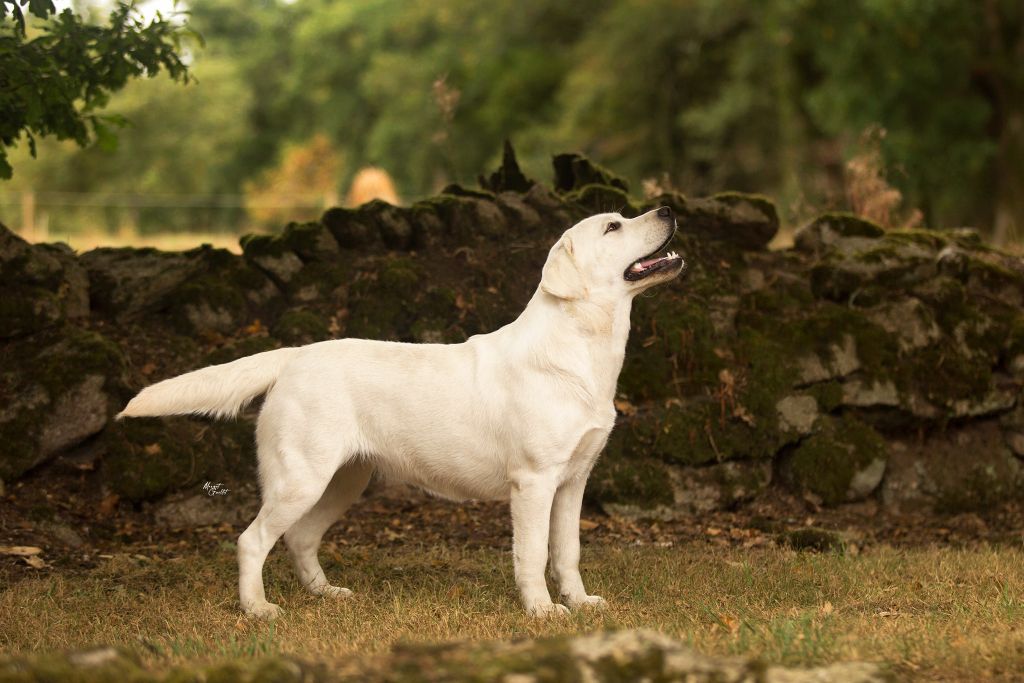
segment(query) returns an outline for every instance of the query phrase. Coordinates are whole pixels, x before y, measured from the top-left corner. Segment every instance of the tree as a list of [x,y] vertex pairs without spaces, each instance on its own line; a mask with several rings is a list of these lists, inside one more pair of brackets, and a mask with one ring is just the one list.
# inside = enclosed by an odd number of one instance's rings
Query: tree
[[883,149],[888,167],[900,172],[890,176],[933,225],[997,225],[996,239],[1005,239],[1014,228],[1024,228],[1024,202],[1020,188],[1024,180],[1024,32],[1024,6],[1017,0],[858,0],[807,0],[793,17],[805,42],[813,72],[806,85],[806,104],[824,133],[852,143],[862,131],[876,125],[886,130]]
[[[112,93],[124,87],[129,80],[142,76],[151,77],[165,70],[175,81],[188,82],[189,72],[181,57],[181,38],[188,30],[159,16],[149,22],[144,21],[130,4],[120,4],[111,12],[107,26],[90,25],[67,8],[58,14],[52,0],[0,0],[0,178],[10,178],[13,170],[7,158],[8,152],[25,135],[31,153],[35,156],[37,136],[73,140],[82,147],[97,139],[101,145],[112,145],[115,139],[112,128],[124,124],[123,118],[99,114]],[[25,8],[32,16],[46,21],[37,30],[27,26]]]

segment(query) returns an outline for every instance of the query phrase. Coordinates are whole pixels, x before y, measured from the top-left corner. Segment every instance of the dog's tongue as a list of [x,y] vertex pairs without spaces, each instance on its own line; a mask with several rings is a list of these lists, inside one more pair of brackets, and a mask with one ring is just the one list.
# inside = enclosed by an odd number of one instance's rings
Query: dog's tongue
[[634,272],[641,272],[649,268],[655,264],[667,258],[665,255],[635,262],[630,269]]

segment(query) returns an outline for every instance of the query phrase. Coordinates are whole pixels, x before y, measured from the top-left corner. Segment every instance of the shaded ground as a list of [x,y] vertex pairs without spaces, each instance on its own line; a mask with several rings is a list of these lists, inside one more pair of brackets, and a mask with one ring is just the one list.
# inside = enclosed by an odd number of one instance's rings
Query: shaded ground
[[[841,545],[851,555],[872,547],[918,548],[941,544],[956,547],[1002,546],[1024,548],[1024,509],[1012,503],[986,515],[895,514],[872,502],[825,509],[775,490],[739,511],[715,512],[672,520],[633,520],[609,516],[594,508],[585,508],[581,536],[585,545],[680,547],[691,543],[711,547],[752,548],[769,545],[794,545],[814,550]],[[42,572],[76,573],[92,570],[109,555],[125,554],[168,559],[233,543],[248,522],[192,527],[156,520],[152,506],[126,503],[112,496],[104,497],[94,482],[91,460],[66,457],[11,486],[0,499],[0,546],[28,546],[41,548],[45,567],[33,566],[20,556],[0,554],[0,585],[9,585]],[[337,546],[373,546],[384,548],[425,545],[510,550],[511,530],[506,504],[485,502],[453,503],[410,490],[371,485],[371,491],[328,534],[326,541]],[[804,533],[807,529],[824,532],[820,535]]]
[[[610,610],[546,622],[525,619],[516,602],[506,507],[498,503],[457,504],[417,495],[410,499],[393,490],[379,490],[360,503],[329,534],[320,557],[330,578],[357,591],[353,600],[336,602],[309,597],[294,580],[285,552],[276,547],[267,565],[268,595],[287,609],[283,619],[268,625],[243,618],[237,610],[235,540],[242,524],[175,529],[156,521],[151,509],[105,499],[83,463],[65,459],[9,488],[0,502],[0,545],[41,547],[36,557],[0,556],[0,653],[17,654],[111,644],[128,648],[153,667],[286,653],[338,666],[364,666],[367,660],[352,656],[381,654],[398,642],[462,639],[500,639],[639,627],[656,629],[706,652],[760,657],[771,663],[806,666],[853,660],[878,661],[899,674],[931,680],[1011,680],[1024,666],[1024,561],[1021,552],[1024,525],[1019,509],[1007,507],[989,517],[893,516],[870,505],[820,510],[803,501],[773,494],[737,513],[724,512],[674,521],[629,521],[585,509],[583,574],[593,590],[609,599]],[[840,552],[798,552],[787,544],[788,533],[810,527],[827,533],[802,539],[812,545],[838,544]]]

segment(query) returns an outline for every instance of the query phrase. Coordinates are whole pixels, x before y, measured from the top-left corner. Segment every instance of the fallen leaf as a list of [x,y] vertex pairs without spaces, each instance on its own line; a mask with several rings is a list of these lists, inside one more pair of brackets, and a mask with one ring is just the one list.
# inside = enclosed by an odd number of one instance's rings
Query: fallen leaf
[[119,501],[119,494],[112,493],[103,498],[98,507],[99,514],[102,516],[110,516],[114,512]]
[[42,553],[42,548],[31,546],[0,546],[0,555],[10,555],[24,557],[34,556]]
[[733,635],[737,634],[740,630],[741,622],[737,619],[731,616],[723,614],[719,616],[719,620],[723,626]]
[[752,414],[743,405],[737,404],[734,408],[732,414],[735,417],[741,420],[748,425],[752,427],[756,426],[755,420]]
[[157,455],[161,453],[162,449],[159,443],[153,443],[145,446],[144,451],[146,455]]
[[626,399],[614,399],[614,408],[620,413],[628,417],[636,415],[637,411],[636,406]]
[[822,615],[827,616],[833,614],[834,608],[830,601],[826,601],[820,606],[819,611]]
[[592,530],[601,525],[597,522],[580,518],[580,530]]
[[147,376],[151,375],[157,368],[156,364],[152,362],[148,362],[143,365],[140,371],[142,375]]
[[38,569],[43,569],[49,567],[45,560],[37,555],[28,556],[22,557],[22,560],[28,565],[33,568]]

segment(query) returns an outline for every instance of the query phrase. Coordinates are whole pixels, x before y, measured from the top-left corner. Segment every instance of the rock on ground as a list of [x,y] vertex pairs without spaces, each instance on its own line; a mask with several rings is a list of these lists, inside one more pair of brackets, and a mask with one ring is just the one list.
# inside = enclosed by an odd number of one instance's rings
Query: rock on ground
[[142,683],[171,680],[272,681],[303,683],[321,683],[354,681],[408,683],[431,681],[529,683],[652,681],[671,683],[875,683],[894,680],[875,664],[851,662],[813,668],[780,667],[738,657],[704,656],[657,632],[637,630],[514,642],[414,644],[396,646],[390,654],[341,667],[310,663],[288,656],[175,669],[166,674],[144,670],[130,653],[114,648],[98,648],[65,654],[0,660],[0,683],[29,683],[58,680],[69,681],[132,681]]

